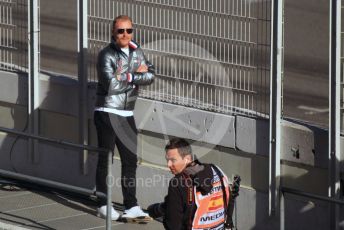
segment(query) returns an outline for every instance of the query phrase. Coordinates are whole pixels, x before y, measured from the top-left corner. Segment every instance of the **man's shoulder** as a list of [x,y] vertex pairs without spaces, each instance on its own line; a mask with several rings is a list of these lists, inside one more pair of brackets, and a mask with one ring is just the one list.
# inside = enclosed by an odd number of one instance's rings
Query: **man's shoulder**
[[177,181],[182,179],[182,177],[183,179],[182,174],[177,174],[173,176],[170,180],[170,182],[173,181]]
[[117,51],[113,45],[113,44],[110,43],[108,44],[101,49],[100,52],[101,53],[111,52],[109,51],[113,52],[117,52]]
[[204,164],[205,170],[213,170],[211,169],[216,170],[216,169],[221,170],[219,171],[223,173],[223,170],[217,165],[210,163],[202,163],[203,166]]
[[170,179],[169,184],[169,186],[176,187],[181,187],[179,186],[183,185],[183,181],[186,179],[183,177],[183,174],[178,174],[176,175]]
[[111,45],[112,44],[108,44],[108,45],[104,47],[99,51],[98,55],[99,57],[103,57],[117,55],[118,53],[118,51],[114,49]]

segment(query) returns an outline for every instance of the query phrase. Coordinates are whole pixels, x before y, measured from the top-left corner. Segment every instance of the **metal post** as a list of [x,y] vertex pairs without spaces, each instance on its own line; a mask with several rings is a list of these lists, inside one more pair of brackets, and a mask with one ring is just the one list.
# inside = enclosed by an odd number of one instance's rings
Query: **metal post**
[[113,178],[111,169],[112,163],[112,156],[113,156],[111,151],[109,151],[108,155],[107,174],[106,182],[107,184],[107,207],[106,226],[106,230],[110,230],[111,228],[111,221],[112,221],[111,217],[112,199],[112,194],[111,187],[114,181]]
[[281,125],[281,115],[282,83],[282,54],[283,50],[282,46],[283,32],[283,1],[273,0],[271,8],[272,19],[271,22],[271,64],[270,87],[270,117],[269,152],[270,156],[269,161],[269,215],[272,217],[279,217],[280,200],[280,147]]
[[[38,111],[39,103],[39,60],[38,37],[39,30],[38,27],[38,0],[28,0],[29,9],[28,18],[29,45],[28,53],[29,65],[28,91],[28,116],[29,118],[28,123],[28,127],[29,133],[37,135],[39,130],[39,115]],[[38,144],[37,140],[29,139],[28,143],[29,157],[32,163],[38,163]]]
[[0,177],[11,178],[11,179],[23,181],[44,186],[51,188],[59,189],[78,194],[85,195],[93,195],[94,191],[93,190],[75,186],[62,183],[41,178],[13,172],[0,169]]
[[[111,168],[112,162],[113,151],[101,148],[97,148],[92,146],[76,144],[60,140],[53,139],[49,138],[26,133],[19,131],[6,128],[0,127],[0,131],[12,134],[43,141],[58,144],[64,145],[72,148],[83,149],[99,152],[99,154],[104,154],[104,151],[106,151],[108,155],[107,176],[107,196],[106,194],[107,202],[107,213],[110,213],[112,205],[111,187],[113,184],[113,180]],[[68,191],[86,195],[94,194],[99,197],[104,197],[105,194],[98,192],[95,193],[91,190],[78,187],[57,182],[35,177],[30,176],[18,173],[15,173],[0,169],[0,177],[3,176],[3,177],[17,179],[54,188],[61,189]],[[109,230],[111,229],[111,215],[107,215],[106,220],[106,229]]]
[[330,198],[326,196],[323,196],[310,193],[294,189],[286,187],[282,187],[281,189],[283,193],[287,193],[308,198],[314,199],[327,202],[328,203],[336,204],[340,205],[344,205],[344,200],[340,199]]
[[[79,130],[79,143],[86,145],[88,144],[88,92],[87,61],[88,40],[87,21],[87,15],[88,9],[87,4],[87,0],[78,0],[78,47],[78,75],[79,89],[78,93],[79,97],[79,112],[78,116],[79,120],[78,124]],[[83,174],[86,175],[88,170],[87,167],[88,151],[84,149],[81,153],[81,169]]]
[[[328,195],[329,197],[339,199],[340,189],[340,117],[340,61],[341,39],[341,0],[330,0],[330,29],[329,34],[330,38],[329,55],[329,73],[330,77],[329,92],[329,105],[330,109],[329,118],[329,188]],[[330,229],[339,229],[339,206],[335,204],[331,204],[330,213]]]
[[[41,185],[49,187],[54,188],[60,189],[86,195],[95,195],[99,197],[104,197],[105,199],[106,194],[99,192],[95,192],[92,190],[82,188],[53,181],[36,177],[26,175],[12,172],[4,170],[0,170],[0,177],[2,176],[7,178],[11,178]],[[113,151],[108,149],[100,148],[88,145],[83,145],[77,144],[62,140],[54,139],[46,137],[30,134],[17,130],[0,127],[0,132],[3,132],[19,136],[50,143],[61,145],[68,147],[72,149],[86,149],[93,152],[98,152],[98,154],[103,154],[105,153],[113,156]],[[110,176],[111,179],[111,173]]]

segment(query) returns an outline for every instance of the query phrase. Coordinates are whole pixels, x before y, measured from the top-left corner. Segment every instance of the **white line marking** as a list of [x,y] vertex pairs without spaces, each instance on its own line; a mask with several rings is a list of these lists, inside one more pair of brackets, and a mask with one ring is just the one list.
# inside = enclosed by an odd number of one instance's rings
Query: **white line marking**
[[0,229],[13,230],[28,230],[30,229],[19,227],[19,226],[7,224],[0,222]]
[[37,222],[38,223],[43,223],[51,221],[66,219],[73,217],[81,216],[86,215],[88,214],[86,213],[79,213],[81,214],[77,214],[69,216],[62,217],[49,219]]
[[[107,226],[105,225],[101,225],[103,226],[91,227],[93,228],[81,229],[84,230],[90,230],[99,228],[103,228]],[[113,224],[110,226],[115,226],[125,224],[123,223],[115,223],[117,224]]]
[[10,213],[18,211],[26,210],[31,209],[42,207],[48,206],[56,204],[56,202],[52,203],[50,203],[41,205],[26,207],[27,208],[15,209],[11,210],[3,211],[3,213]]
[[327,108],[324,109],[312,107],[303,105],[298,106],[298,109],[305,110],[309,111],[304,113],[306,114],[310,114],[325,113],[329,111],[329,109]]
[[0,196],[0,199],[5,198],[15,197],[20,196],[31,194],[31,192],[24,192],[26,193],[16,194],[8,195],[4,196]]

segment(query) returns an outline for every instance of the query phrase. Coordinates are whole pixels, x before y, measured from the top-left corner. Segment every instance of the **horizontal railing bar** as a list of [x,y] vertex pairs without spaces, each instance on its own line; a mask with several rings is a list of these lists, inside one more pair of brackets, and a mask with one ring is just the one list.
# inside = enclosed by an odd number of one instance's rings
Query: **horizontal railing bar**
[[87,150],[97,152],[105,152],[107,153],[112,150],[101,148],[100,148],[93,146],[78,144],[69,142],[62,140],[54,139],[40,136],[26,133],[24,132],[12,129],[4,128],[5,127],[0,127],[0,132],[2,132],[14,134],[19,136],[23,136],[25,137],[34,139],[63,145],[68,146],[74,148]]
[[1,169],[0,170],[0,176],[4,178],[7,178],[16,180],[23,181],[48,187],[67,191],[83,195],[91,196],[92,195],[104,197],[106,196],[104,193],[96,192],[92,189],[89,189],[75,186],[45,179],[27,175],[22,174]]
[[287,193],[296,195],[306,197],[315,199],[325,201],[332,203],[334,203],[344,205],[344,200],[339,200],[334,198],[322,196],[321,195],[317,195],[309,193],[294,189],[290,188],[282,187],[281,190],[283,193]]

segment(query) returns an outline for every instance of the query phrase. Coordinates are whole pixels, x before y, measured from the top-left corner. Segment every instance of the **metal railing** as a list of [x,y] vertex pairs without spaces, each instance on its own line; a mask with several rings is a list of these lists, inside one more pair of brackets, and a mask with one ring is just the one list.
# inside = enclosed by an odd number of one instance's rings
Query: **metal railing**
[[0,69],[8,71],[16,71],[27,72],[28,66],[28,9],[27,0],[0,0]]
[[[282,200],[280,208],[280,224],[280,229],[283,230],[285,229],[285,225],[284,206],[284,194],[291,194],[295,195],[309,198],[313,199],[327,202],[331,205],[344,205],[344,200],[340,200],[335,198],[322,196],[294,189],[285,187],[280,187],[281,194],[282,196],[281,200]],[[334,224],[332,220],[330,220],[330,225],[328,229],[335,229],[335,222]]]
[[344,200],[341,200],[329,197],[322,196],[310,193],[309,193],[294,189],[285,187],[281,187],[281,191],[282,193],[286,193],[301,196],[311,198],[313,199],[325,201],[331,203],[337,204],[344,205]]
[[[340,90],[342,95],[343,95],[344,87],[344,78],[343,74],[344,60],[344,52],[342,48],[340,50],[340,63],[341,67],[340,77]],[[343,136],[344,134],[344,122],[343,118],[344,114],[344,98],[342,97],[340,97],[340,113],[341,119],[339,120],[343,121],[340,123],[340,131]],[[343,46],[344,42],[344,35],[343,37],[344,31],[344,23],[341,23],[340,28],[340,35],[341,33],[340,40],[340,45]],[[344,7],[341,7],[341,18],[343,14],[344,16]]]
[[[111,213],[112,202],[111,197],[111,187],[110,183],[107,183],[107,195],[103,194],[104,193],[95,192],[92,190],[79,187],[58,182],[31,176],[22,174],[16,172],[12,172],[0,169],[0,176],[20,180],[45,186],[59,189],[85,195],[90,195],[95,194],[98,196],[107,196],[107,213]],[[15,135],[37,140],[66,146],[72,148],[97,152],[100,154],[107,154],[108,156],[107,174],[107,178],[112,178],[112,174],[111,169],[112,162],[113,150],[104,149],[92,146],[78,144],[72,143],[66,141],[60,140],[34,135],[19,131],[11,129],[0,127],[0,132],[10,133]],[[111,215],[106,215],[106,228],[107,230],[111,229]]]
[[269,75],[270,35],[270,1],[230,0],[205,0],[177,1],[155,0],[89,0],[89,81],[97,81],[95,64],[99,50],[109,42],[111,37],[111,28],[113,19],[120,14],[126,14],[132,17],[135,27],[134,37],[142,46],[148,58],[156,67],[157,77],[153,85],[141,88],[140,95],[146,98],[229,114],[242,114],[255,117],[268,117],[269,109]]
[[[89,58],[89,81],[96,81],[96,71],[95,67],[96,57],[100,49],[108,43],[111,37],[111,27],[113,18],[120,14],[127,14],[132,17],[135,24],[135,37],[141,44],[149,60],[155,64],[157,71],[157,78],[154,84],[141,88],[140,95],[146,98],[228,114],[242,114],[255,117],[268,117],[269,109],[269,85],[270,21],[270,1],[232,0],[202,0],[178,1],[156,0],[88,0]],[[0,0],[0,69],[11,71],[28,71],[28,0]],[[40,4],[38,0],[38,14],[40,14]]]

